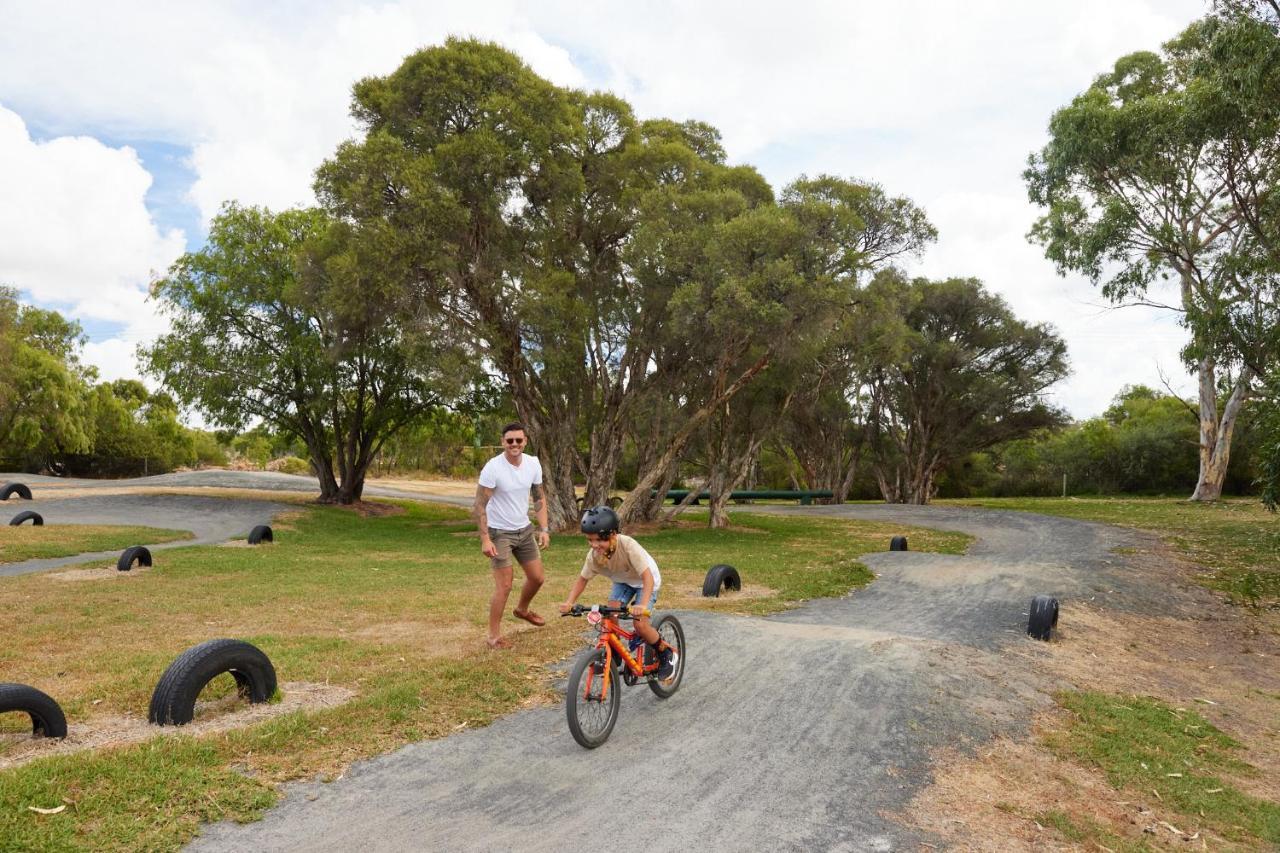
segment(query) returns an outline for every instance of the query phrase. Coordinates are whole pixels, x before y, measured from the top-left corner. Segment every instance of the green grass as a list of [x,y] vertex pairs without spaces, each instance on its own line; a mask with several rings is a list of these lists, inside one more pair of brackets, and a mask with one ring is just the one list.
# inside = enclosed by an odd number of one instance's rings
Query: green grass
[[40,558],[51,558],[112,550],[120,550],[137,544],[154,544],[192,538],[191,532],[136,526],[57,525],[34,526],[26,524],[17,527],[0,526],[0,564]]
[[1072,715],[1066,731],[1049,736],[1046,744],[1058,754],[1100,769],[1114,788],[1157,793],[1161,804],[1187,817],[1188,825],[1205,827],[1231,841],[1252,846],[1264,841],[1269,846],[1280,845],[1280,805],[1247,795],[1234,786],[1231,780],[1258,772],[1238,757],[1241,745],[1193,711],[1171,707],[1148,697],[1120,696],[1088,691],[1061,693],[1057,699]]
[[1205,586],[1222,591],[1237,603],[1264,606],[1280,605],[1280,562],[1275,558],[1280,551],[1280,516],[1267,512],[1256,499],[1233,499],[1210,503],[1193,503],[1178,498],[1012,498],[1008,499],[972,499],[945,503],[1035,512],[1139,528],[1154,532],[1191,560],[1206,568],[1204,573],[1196,579]]
[[[355,760],[390,751],[408,742],[447,735],[463,725],[483,725],[527,702],[551,697],[547,667],[580,647],[582,626],[577,620],[553,619],[541,630],[507,619],[515,649],[493,654],[482,644],[492,580],[465,512],[449,507],[405,503],[404,514],[366,519],[337,508],[308,508],[275,523],[276,543],[255,548],[202,546],[167,550],[148,573],[110,574],[96,580],[54,584],[41,574],[0,579],[0,610],[22,623],[0,646],[0,669],[6,679],[34,685],[60,700],[71,724],[92,725],[100,715],[144,717],[155,682],[174,657],[192,645],[219,636],[254,642],[272,658],[287,701],[290,682],[342,685],[356,696],[341,706],[307,712],[294,711],[223,734],[157,737],[139,744],[38,760],[0,772],[0,849],[173,849],[190,838],[201,820],[252,820],[276,800],[276,782],[338,772]],[[663,568],[660,608],[701,607],[723,611],[768,612],[814,596],[842,594],[872,579],[849,555],[885,549],[890,535],[909,533],[914,549],[962,553],[969,537],[880,524],[739,514],[730,530],[713,530],[694,525],[637,535]],[[548,580],[534,607],[549,616],[573,583],[587,549],[581,536],[557,536],[544,555]],[[721,561],[737,566],[747,587],[741,594],[703,600],[698,593],[708,566]],[[582,600],[603,600],[609,585],[597,579]],[[201,699],[228,694],[231,682],[221,678]],[[27,809],[69,802],[57,815],[40,815]],[[18,747],[0,736],[0,759]]]

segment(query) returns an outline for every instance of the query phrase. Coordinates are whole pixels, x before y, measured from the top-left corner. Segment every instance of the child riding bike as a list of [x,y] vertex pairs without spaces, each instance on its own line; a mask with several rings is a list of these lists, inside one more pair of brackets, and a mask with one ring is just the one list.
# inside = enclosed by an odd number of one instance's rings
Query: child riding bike
[[651,625],[649,617],[657,601],[661,577],[656,561],[634,538],[620,534],[620,519],[613,509],[604,504],[585,510],[580,527],[590,546],[580,574],[575,580],[566,601],[558,606],[561,613],[568,613],[593,577],[600,574],[613,581],[609,607],[629,606],[635,601],[639,606],[630,607],[636,634],[650,646],[660,666],[656,674],[659,680],[670,678],[678,661],[676,652]]

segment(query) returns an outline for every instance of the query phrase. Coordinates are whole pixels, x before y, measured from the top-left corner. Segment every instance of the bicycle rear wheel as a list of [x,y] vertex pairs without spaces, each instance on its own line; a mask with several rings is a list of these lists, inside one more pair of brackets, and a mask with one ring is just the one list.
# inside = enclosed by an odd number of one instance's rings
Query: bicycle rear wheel
[[[566,690],[566,713],[569,729],[575,740],[584,748],[593,749],[603,744],[608,738],[616,722],[620,708],[620,681],[614,674],[606,673],[605,652],[601,649],[593,649],[580,656],[571,669]],[[601,698],[606,689],[606,675],[610,676],[607,682],[607,693]]]
[[677,618],[672,615],[664,615],[654,623],[654,627],[665,642],[675,650],[677,658],[672,676],[664,681],[660,681],[654,678],[649,681],[649,688],[660,698],[667,698],[674,694],[679,687],[682,679],[686,661],[685,639],[683,629]]

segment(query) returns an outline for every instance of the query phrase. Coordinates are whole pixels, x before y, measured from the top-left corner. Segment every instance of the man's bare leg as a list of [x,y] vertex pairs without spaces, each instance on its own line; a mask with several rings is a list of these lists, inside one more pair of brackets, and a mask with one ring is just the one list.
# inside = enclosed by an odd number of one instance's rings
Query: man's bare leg
[[[545,576],[542,559],[538,558],[527,563],[521,563],[525,576],[516,610],[521,613],[527,613],[532,600],[544,582]],[[508,589],[510,588],[511,580],[509,576],[508,583]]]
[[508,566],[493,570],[493,575],[495,587],[490,602],[488,644],[493,647],[501,640],[501,622],[513,583],[513,566]]

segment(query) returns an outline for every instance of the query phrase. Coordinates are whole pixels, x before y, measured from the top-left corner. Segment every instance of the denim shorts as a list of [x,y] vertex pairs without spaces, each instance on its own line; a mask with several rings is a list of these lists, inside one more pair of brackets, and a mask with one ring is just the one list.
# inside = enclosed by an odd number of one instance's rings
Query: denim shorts
[[[642,588],[619,582],[614,582],[610,595],[610,600],[617,600],[624,606],[629,605],[642,593]],[[650,597],[647,610],[654,611],[658,598],[658,590],[654,589]]]

